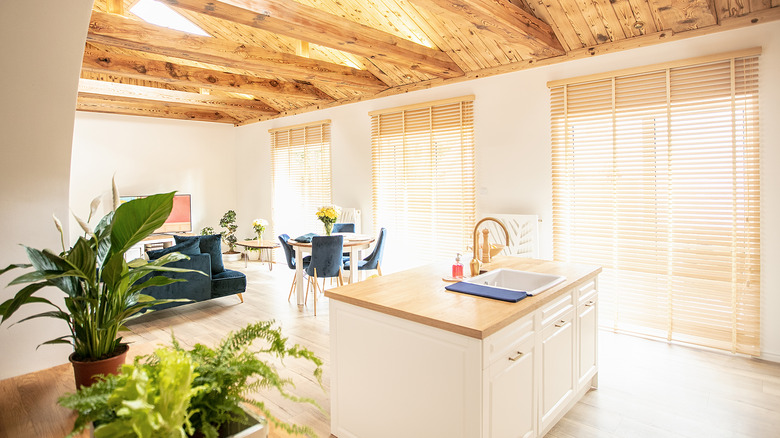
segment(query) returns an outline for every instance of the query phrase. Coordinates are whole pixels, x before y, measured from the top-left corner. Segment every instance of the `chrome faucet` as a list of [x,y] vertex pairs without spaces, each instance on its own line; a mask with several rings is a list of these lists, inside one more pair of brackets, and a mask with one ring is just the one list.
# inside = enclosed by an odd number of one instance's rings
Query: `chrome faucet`
[[482,263],[486,263],[490,262],[490,252],[488,236],[489,232],[487,229],[483,229],[483,241],[482,262],[478,258],[478,236],[477,234],[479,225],[486,221],[492,221],[496,223],[501,227],[505,234],[506,242],[506,246],[509,246],[509,233],[505,225],[498,219],[491,217],[485,217],[477,222],[474,228],[473,235],[473,257],[470,263],[470,268],[471,276],[479,275]]

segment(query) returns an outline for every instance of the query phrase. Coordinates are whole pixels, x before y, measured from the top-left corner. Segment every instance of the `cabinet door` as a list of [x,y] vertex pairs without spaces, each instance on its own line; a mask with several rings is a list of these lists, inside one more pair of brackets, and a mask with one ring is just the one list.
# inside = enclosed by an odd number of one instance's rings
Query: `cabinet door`
[[533,343],[529,342],[519,347],[505,358],[496,362],[488,368],[486,379],[487,425],[488,429],[486,436],[490,438],[531,438],[535,436],[534,383],[534,356]]
[[586,302],[580,305],[578,309],[579,339],[578,345],[579,349],[578,390],[589,384],[591,379],[595,374],[597,370],[597,336],[598,314],[597,309],[598,305],[596,296],[595,295]]
[[566,405],[568,398],[572,396],[574,392],[574,327],[574,307],[557,317],[555,321],[542,329],[541,355],[542,363],[541,410],[542,408],[541,430],[545,431],[556,420],[558,415]]

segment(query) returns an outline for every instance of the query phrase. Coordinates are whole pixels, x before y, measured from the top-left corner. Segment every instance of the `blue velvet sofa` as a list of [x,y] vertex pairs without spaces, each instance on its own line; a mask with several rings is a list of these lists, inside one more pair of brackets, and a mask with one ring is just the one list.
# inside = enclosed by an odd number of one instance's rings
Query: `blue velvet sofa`
[[[156,259],[171,252],[179,252],[189,256],[190,260],[182,260],[170,263],[165,266],[198,270],[208,275],[206,276],[192,272],[183,273],[165,272],[150,274],[139,281],[144,281],[153,275],[161,275],[171,278],[183,279],[187,281],[174,283],[164,286],[155,286],[144,289],[143,293],[158,299],[186,299],[194,301],[201,301],[236,294],[243,303],[242,293],[246,291],[246,275],[240,272],[224,268],[221,255],[221,235],[197,236],[176,236],[175,238],[176,245],[167,248],[147,252],[149,259]],[[155,306],[154,311],[189,303],[187,302],[176,302]]]

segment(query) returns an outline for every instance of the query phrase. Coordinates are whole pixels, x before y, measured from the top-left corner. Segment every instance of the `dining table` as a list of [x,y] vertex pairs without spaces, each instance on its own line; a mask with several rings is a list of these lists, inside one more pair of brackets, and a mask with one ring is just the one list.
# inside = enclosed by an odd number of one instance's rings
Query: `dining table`
[[[332,235],[340,235],[344,236],[343,247],[349,254],[350,266],[357,266],[357,261],[361,260],[361,251],[368,248],[376,240],[373,236],[355,233],[332,233]],[[294,239],[289,239],[287,243],[292,246],[295,251],[296,271],[295,269],[297,302],[298,305],[304,305],[303,270],[303,260],[304,254],[309,254],[313,251],[311,242],[300,242]],[[349,278],[349,283],[356,281],[358,269],[350,269]]]

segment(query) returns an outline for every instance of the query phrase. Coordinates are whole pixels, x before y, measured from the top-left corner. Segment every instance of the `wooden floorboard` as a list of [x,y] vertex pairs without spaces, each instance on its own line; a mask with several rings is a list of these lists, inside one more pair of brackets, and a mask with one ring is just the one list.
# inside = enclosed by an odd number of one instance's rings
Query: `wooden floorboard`
[[[717,352],[600,331],[600,359],[599,390],[591,390],[546,436],[550,438],[681,437],[710,437],[757,438],[780,437],[780,364]],[[249,286],[242,303],[234,296],[169,309],[145,316],[130,325],[131,332],[124,337],[134,343],[134,353],[151,353],[157,344],[169,345],[172,330],[183,345],[191,346],[198,342],[213,345],[229,332],[259,320],[276,319],[291,342],[301,344],[313,351],[324,360],[322,389],[311,377],[311,368],[293,360],[286,361],[281,374],[294,380],[297,395],[314,398],[324,412],[310,406],[293,403],[276,394],[263,392],[253,396],[264,401],[280,419],[311,426],[321,438],[330,436],[329,401],[330,379],[328,303],[323,297],[318,303],[318,316],[314,316],[310,296],[308,306],[302,307],[286,302],[293,272],[278,263],[270,273],[265,263],[227,263],[228,267],[246,272]],[[57,397],[67,389],[42,388],[26,375],[0,382],[0,396],[4,401],[0,410],[0,437],[63,437],[63,430],[28,431],[18,419],[29,417],[26,405],[54,404]],[[22,426],[12,431],[3,429],[4,417],[14,416]],[[57,372],[71,373],[68,365],[51,369]],[[288,436],[272,429],[271,438]]]

